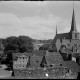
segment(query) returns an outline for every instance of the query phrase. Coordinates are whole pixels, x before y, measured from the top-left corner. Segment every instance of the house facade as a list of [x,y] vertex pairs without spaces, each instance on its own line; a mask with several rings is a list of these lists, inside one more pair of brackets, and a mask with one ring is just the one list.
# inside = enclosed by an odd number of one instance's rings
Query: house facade
[[13,69],[26,69],[27,67],[27,66],[29,59],[30,54],[25,52],[26,53],[13,53]]

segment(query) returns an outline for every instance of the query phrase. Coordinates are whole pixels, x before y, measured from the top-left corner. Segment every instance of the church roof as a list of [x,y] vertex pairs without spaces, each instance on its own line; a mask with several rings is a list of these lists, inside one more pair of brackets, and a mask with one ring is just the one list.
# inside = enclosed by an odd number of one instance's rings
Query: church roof
[[[60,39],[60,40],[65,38],[66,39],[71,39],[71,34],[72,32],[77,33],[78,33],[76,26],[76,22],[75,18],[74,7],[73,9],[72,20],[71,24],[71,28],[70,32],[66,33],[62,33],[58,34],[56,32],[56,36],[54,38],[53,43],[54,43],[58,40],[56,39]],[[56,29],[57,31],[57,28]]]
[[72,33],[73,31],[77,31],[76,24],[75,15],[74,11],[74,7],[73,9],[73,13],[72,18],[71,28],[70,32]]
[[70,39],[70,34],[68,33],[60,33],[62,34],[58,34],[54,37],[53,42],[54,43],[58,40],[56,39],[60,39],[60,40],[65,38],[66,39]]

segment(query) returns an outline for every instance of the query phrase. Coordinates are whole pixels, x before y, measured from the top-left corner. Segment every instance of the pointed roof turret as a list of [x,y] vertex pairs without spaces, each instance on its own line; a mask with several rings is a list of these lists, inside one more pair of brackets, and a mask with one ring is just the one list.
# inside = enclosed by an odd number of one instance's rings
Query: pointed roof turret
[[74,3],[73,5],[73,10],[72,19],[71,28],[70,32],[77,31],[76,24],[75,16],[74,9]]
[[56,26],[56,36],[57,34],[57,24]]

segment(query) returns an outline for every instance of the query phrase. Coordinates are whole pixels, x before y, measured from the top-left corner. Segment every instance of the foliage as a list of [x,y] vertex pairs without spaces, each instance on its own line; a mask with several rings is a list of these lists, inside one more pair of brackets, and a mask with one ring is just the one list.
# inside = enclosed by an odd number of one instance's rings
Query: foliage
[[32,39],[27,36],[18,36],[20,37],[10,36],[12,37],[8,37],[6,40],[5,45],[5,50],[3,51],[8,52],[8,51],[11,52],[22,52],[20,53],[27,52],[32,52],[33,48]]
[[[11,64],[8,66],[12,67],[12,53],[16,53],[21,52],[19,53],[28,52],[32,52],[33,50],[33,46],[32,39],[30,37],[26,36],[21,36],[15,37],[17,36],[10,36],[12,37],[8,37],[5,39],[0,39],[2,42],[4,46],[5,47],[3,51],[5,53],[2,53],[6,55],[6,57],[5,62],[3,58],[4,63],[9,64]],[[1,57],[2,59],[2,56]]]
[[39,49],[40,50],[48,50],[49,52],[53,52],[53,49],[51,44],[46,44],[42,45]]
[[19,36],[18,39],[19,48],[19,52],[32,52],[33,50],[33,46],[32,39],[30,37],[26,36]]
[[53,39],[43,40],[39,40],[35,39],[32,41],[36,42],[34,41],[39,41],[41,43],[46,43],[44,44],[51,43],[52,43]]

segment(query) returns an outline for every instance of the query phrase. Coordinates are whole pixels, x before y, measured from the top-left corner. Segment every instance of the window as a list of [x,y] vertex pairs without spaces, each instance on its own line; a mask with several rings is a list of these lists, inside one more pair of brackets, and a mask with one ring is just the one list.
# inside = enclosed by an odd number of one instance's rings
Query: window
[[53,65],[50,65],[51,68]]
[[76,51],[77,53],[77,48]]
[[36,60],[37,64],[39,61],[37,58]]
[[40,61],[36,60],[37,63]]
[[78,50],[76,46],[75,47],[75,52],[79,51]]
[[77,34],[75,34],[75,39],[77,39]]

